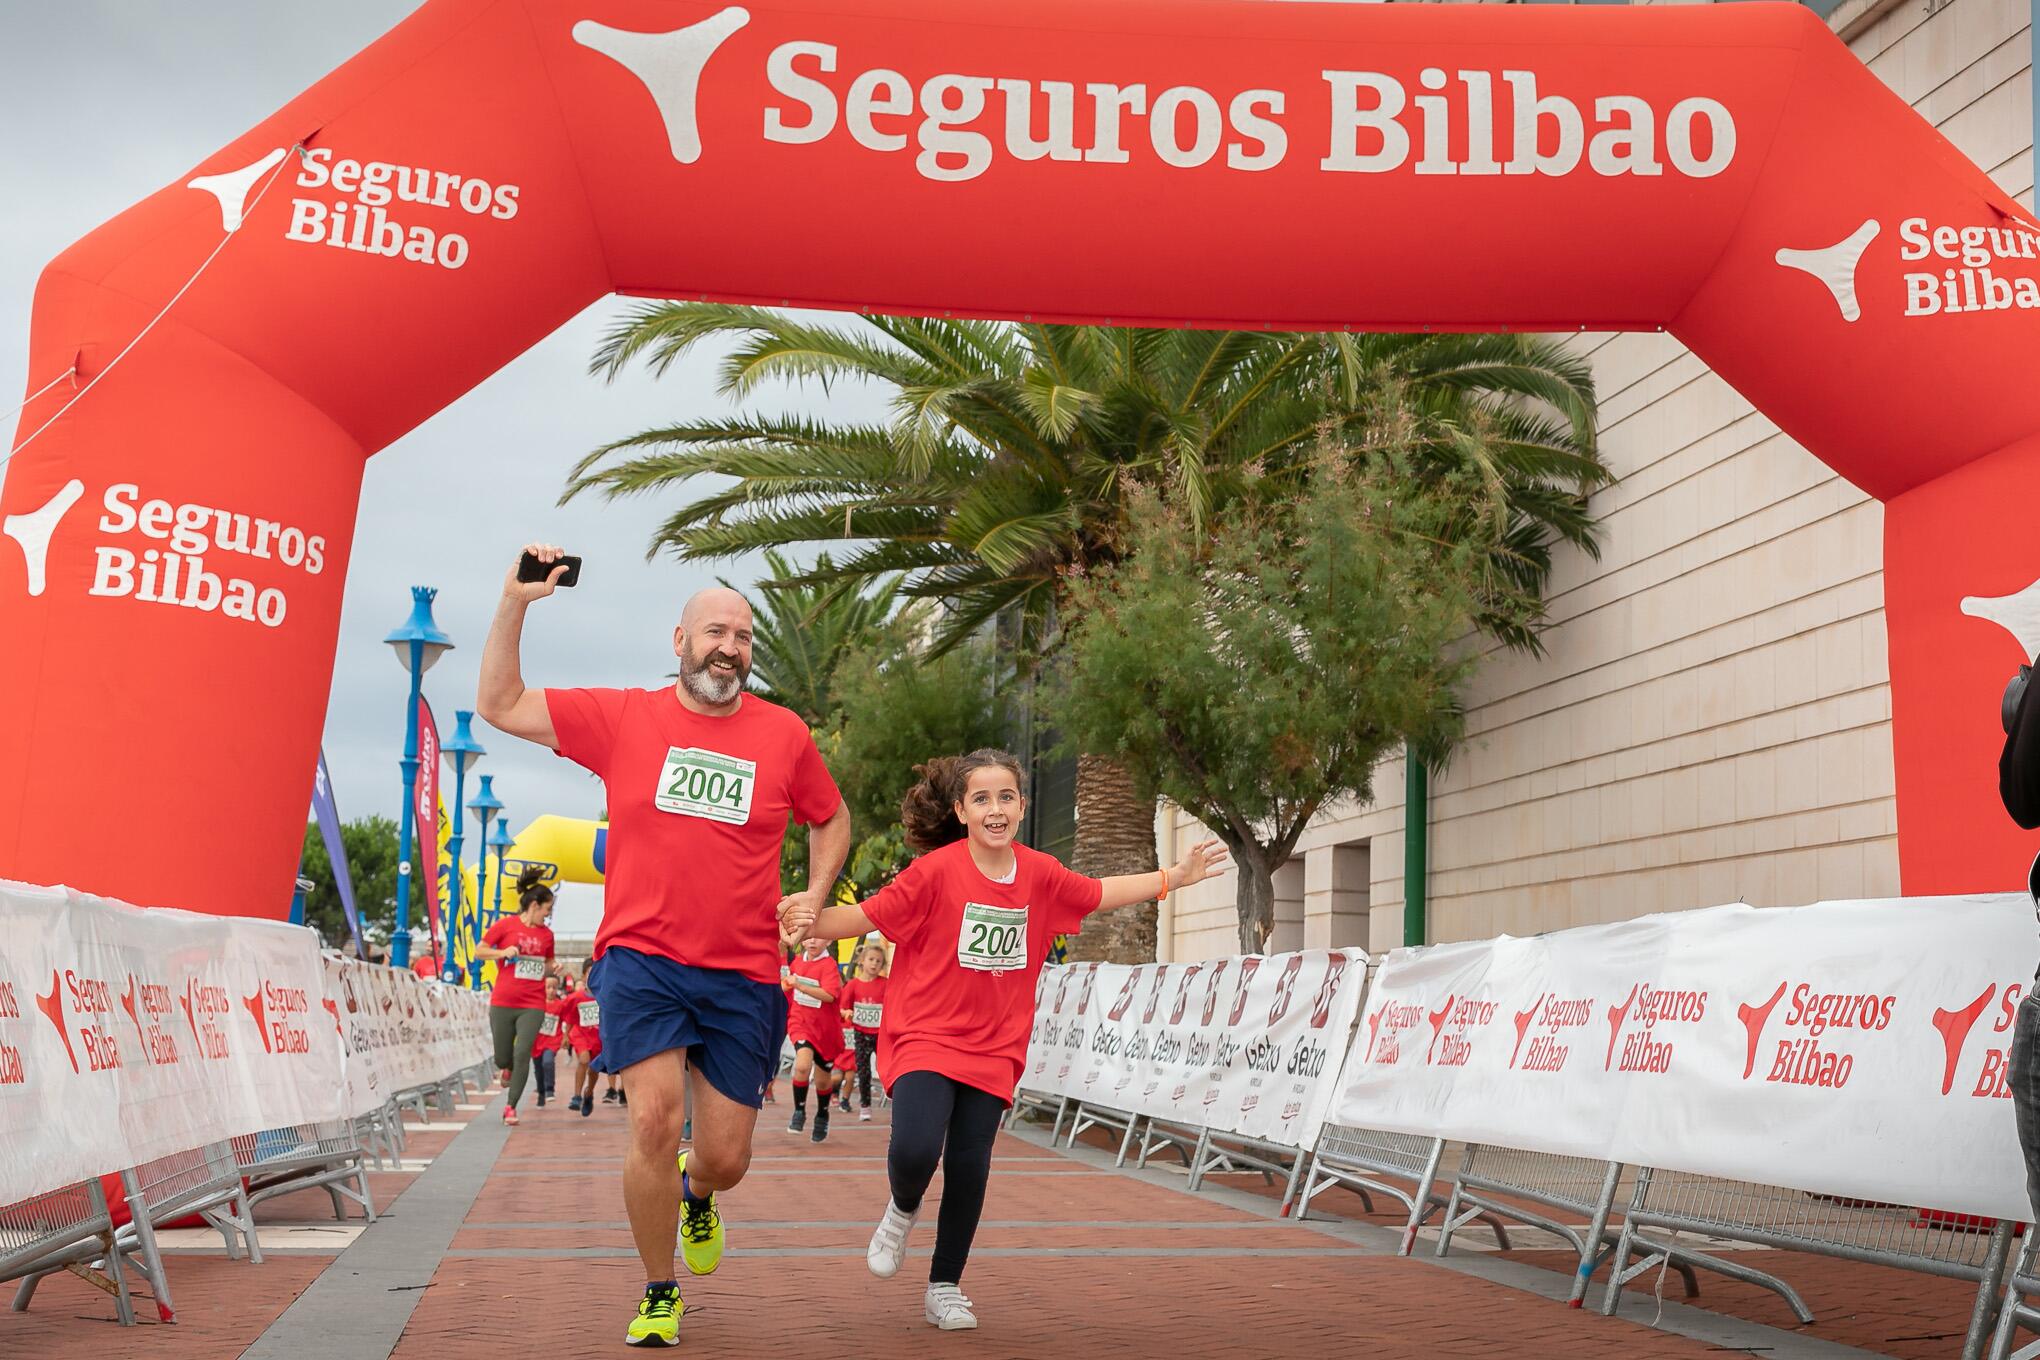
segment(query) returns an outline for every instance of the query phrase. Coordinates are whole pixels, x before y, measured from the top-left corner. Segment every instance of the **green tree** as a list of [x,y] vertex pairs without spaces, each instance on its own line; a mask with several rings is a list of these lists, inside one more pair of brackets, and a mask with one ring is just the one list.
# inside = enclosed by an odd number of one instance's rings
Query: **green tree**
[[801,573],[783,553],[768,549],[764,556],[770,573],[750,595],[754,607],[755,625],[751,685],[765,697],[798,713],[811,727],[823,727],[836,716],[835,676],[847,651],[874,633],[890,616],[897,600],[901,577],[819,584],[832,579],[835,570],[828,553],[821,554],[811,572]]
[[1520,594],[1512,602],[1487,578],[1486,565],[1506,527],[1503,517],[1466,515],[1489,493],[1471,476],[1461,485],[1428,485],[1410,476],[1407,461],[1372,456],[1346,467],[1330,460],[1292,508],[1237,506],[1200,533],[1181,512],[1157,506],[1135,526],[1130,557],[1076,586],[1057,716],[1077,743],[1116,755],[1144,793],[1161,793],[1193,813],[1227,844],[1236,862],[1240,944],[1247,953],[1264,951],[1273,925],[1273,875],[1312,818],[1336,798],[1369,798],[1371,774],[1382,757],[1405,742],[1437,750],[1459,734],[1456,689],[1478,659],[1465,640],[1483,614],[1501,614],[1510,626],[1526,626],[1535,603]]
[[[914,612],[871,632],[845,649],[831,682],[838,704],[832,723],[816,735],[825,760],[843,795],[857,839],[843,875],[859,898],[876,891],[906,866],[911,857],[898,824],[899,801],[916,778],[913,767],[933,757],[997,745],[1006,729],[1006,705],[996,688],[997,670],[990,644],[980,639],[938,655],[928,655],[919,621]],[[791,838],[781,874],[792,887],[805,886],[805,836],[803,832]]]
[[[760,308],[660,301],[635,309],[602,342],[594,367],[612,375],[641,357],[661,373],[704,340],[730,344],[720,372],[724,394],[745,399],[768,380],[875,385],[892,397],[891,418],[871,423],[749,413],[651,428],[595,450],[574,469],[566,496],[592,490],[614,497],[675,489],[704,476],[722,480],[664,521],[650,546],[695,561],[763,548],[849,540],[855,544],[816,581],[872,581],[904,572],[903,595],[945,601],[933,648],[946,651],[1007,610],[1019,615],[1021,648],[1035,661],[1051,650],[1074,584],[1124,557],[1142,487],[1159,493],[1174,519],[1197,533],[1237,499],[1298,495],[1320,436],[1408,452],[1413,473],[1460,485],[1469,471],[1499,495],[1481,507],[1505,526],[1483,568],[1496,604],[1484,622],[1498,632],[1511,628],[1504,602],[1523,580],[1542,580],[1554,541],[1593,542],[1583,496],[1605,476],[1594,450],[1592,388],[1586,366],[1552,343],[1526,336],[1361,336],[1052,326],[864,315],[855,323],[817,324]],[[1098,875],[1154,868],[1153,807],[1114,758],[1088,747],[1078,752],[1076,868]],[[1155,908],[1148,902],[1082,936],[1088,957],[1152,958]]]
[[[365,938],[376,943],[386,943],[395,927],[397,893],[398,829],[393,819],[381,814],[345,821],[340,828]],[[306,922],[317,930],[325,945],[351,953],[351,938],[325,843],[316,822],[308,822],[302,848],[301,875],[313,883],[306,897]],[[430,947],[422,881],[413,876],[410,919],[414,935],[413,956],[421,956]]]

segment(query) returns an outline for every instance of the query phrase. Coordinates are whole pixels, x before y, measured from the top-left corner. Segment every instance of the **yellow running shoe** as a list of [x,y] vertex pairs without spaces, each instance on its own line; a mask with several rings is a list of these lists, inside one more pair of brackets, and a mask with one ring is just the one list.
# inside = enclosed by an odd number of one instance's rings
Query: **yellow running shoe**
[[[722,1259],[725,1243],[725,1231],[712,1193],[701,1200],[689,1200],[683,1189],[679,1230],[683,1258],[690,1273],[699,1277],[714,1273]],[[678,1155],[677,1163],[684,1179],[688,1154],[685,1150]]]
[[626,1337],[627,1345],[643,1347],[677,1346],[679,1320],[686,1308],[676,1285],[648,1285],[638,1309],[638,1315],[630,1324]]

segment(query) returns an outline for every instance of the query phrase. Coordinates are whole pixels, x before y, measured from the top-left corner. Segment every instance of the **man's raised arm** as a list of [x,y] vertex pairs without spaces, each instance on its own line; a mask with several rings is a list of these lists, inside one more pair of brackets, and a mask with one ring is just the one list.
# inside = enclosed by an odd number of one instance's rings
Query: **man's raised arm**
[[[503,591],[486,640],[481,661],[476,708],[481,717],[501,731],[557,750],[559,742],[542,689],[526,689],[521,672],[521,633],[526,611],[530,604],[553,593],[566,565],[556,566],[542,582],[519,582],[517,565],[513,564],[506,576]],[[558,546],[533,544],[524,549],[543,562],[554,563],[564,554]]]

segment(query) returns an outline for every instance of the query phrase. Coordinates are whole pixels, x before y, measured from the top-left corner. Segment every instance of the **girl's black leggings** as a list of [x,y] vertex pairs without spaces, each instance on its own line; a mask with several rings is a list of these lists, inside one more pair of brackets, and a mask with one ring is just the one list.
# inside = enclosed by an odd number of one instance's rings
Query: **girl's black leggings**
[[877,1036],[858,1029],[855,1033],[855,1049],[859,1102],[862,1108],[868,1109],[871,1104],[872,1071]]
[[929,1282],[959,1284],[981,1215],[998,1124],[1007,1104],[999,1097],[933,1072],[913,1071],[894,1079],[890,1089],[893,1105],[888,1168],[893,1201],[903,1212],[917,1210],[939,1163],[945,1175]]

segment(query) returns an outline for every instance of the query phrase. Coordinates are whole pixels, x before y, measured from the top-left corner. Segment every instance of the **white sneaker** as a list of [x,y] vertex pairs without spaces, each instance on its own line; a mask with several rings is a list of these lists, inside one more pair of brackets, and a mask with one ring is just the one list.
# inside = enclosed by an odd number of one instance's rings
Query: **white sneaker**
[[861,1107],[858,1116],[860,1122],[870,1122],[872,1117],[869,1107]]
[[867,1263],[872,1275],[882,1279],[892,1278],[898,1271],[904,1260],[908,1237],[918,1217],[918,1211],[912,1214],[901,1212],[889,1197],[887,1207],[868,1247]]
[[942,1330],[956,1330],[975,1329],[978,1325],[969,1300],[956,1284],[939,1283],[929,1285],[924,1298],[924,1317],[928,1323]]

